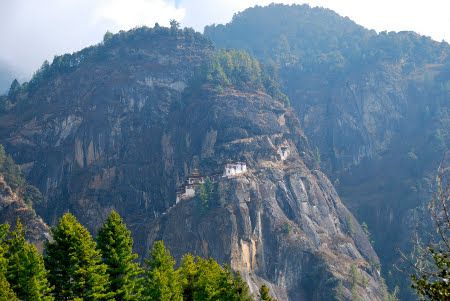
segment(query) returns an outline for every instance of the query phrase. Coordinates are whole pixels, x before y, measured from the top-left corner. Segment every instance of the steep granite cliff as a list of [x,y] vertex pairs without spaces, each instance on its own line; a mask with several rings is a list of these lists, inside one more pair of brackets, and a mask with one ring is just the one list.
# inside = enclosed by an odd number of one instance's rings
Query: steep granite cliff
[[[329,298],[348,298],[357,294],[364,300],[382,300],[384,291],[379,274],[379,261],[360,225],[341,202],[333,186],[324,174],[313,168],[317,163],[293,110],[264,92],[243,86],[215,87],[207,84],[191,85],[201,61],[214,50],[205,40],[180,31],[159,28],[101,45],[93,57],[74,54],[61,70],[48,71],[47,76],[18,96],[15,106],[0,118],[0,141],[21,165],[26,177],[43,192],[45,198],[35,209],[52,225],[67,209],[94,233],[113,208],[121,214],[134,235],[136,251],[143,257],[156,239],[163,239],[177,259],[186,252],[213,257],[221,263],[228,263],[233,269],[242,271],[254,292],[263,281],[271,283],[271,288],[280,300],[321,300]],[[220,178],[216,185],[217,201],[206,211],[200,210],[194,197],[176,204],[176,190],[195,167],[207,174],[212,174],[225,165],[229,159],[245,161],[248,167],[247,173],[228,178]]]
[[[383,293],[379,277],[379,261],[359,224],[341,202],[331,183],[322,172],[307,168],[312,165],[311,152],[293,111],[265,94],[228,89],[219,94],[209,90],[191,97],[179,116],[190,116],[176,122],[164,134],[171,150],[169,160],[174,166],[199,168],[206,174],[213,173],[216,168],[224,166],[228,158],[246,161],[248,171],[239,175],[219,178],[216,185],[217,199],[205,213],[201,211],[195,198],[181,201],[147,227],[149,233],[146,247],[147,251],[155,240],[163,239],[170,247],[173,255],[178,259],[186,252],[228,263],[248,280],[254,294],[262,282],[269,282],[271,289],[279,300],[322,300],[343,297],[347,299],[355,292],[364,300],[382,300]],[[351,282],[349,273],[352,265],[357,267],[360,279],[366,279],[365,284]],[[287,150],[287,158],[282,157],[279,152],[282,147]]]

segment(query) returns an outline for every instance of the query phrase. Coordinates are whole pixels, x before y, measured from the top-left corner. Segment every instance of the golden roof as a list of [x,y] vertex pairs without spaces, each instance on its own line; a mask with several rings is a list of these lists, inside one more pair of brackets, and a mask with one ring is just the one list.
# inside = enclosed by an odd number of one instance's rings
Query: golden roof
[[197,169],[195,169],[192,171],[190,176],[188,177],[201,177],[201,173],[199,169],[195,168]]

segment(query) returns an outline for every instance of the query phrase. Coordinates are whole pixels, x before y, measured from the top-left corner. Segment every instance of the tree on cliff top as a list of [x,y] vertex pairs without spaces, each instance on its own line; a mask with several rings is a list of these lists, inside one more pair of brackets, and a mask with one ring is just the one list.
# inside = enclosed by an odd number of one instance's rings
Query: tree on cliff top
[[142,288],[140,276],[143,274],[143,270],[140,268],[138,263],[133,262],[138,256],[132,253],[133,240],[130,236],[130,232],[117,212],[113,211],[105,221],[103,227],[99,229],[97,239],[98,243],[98,247],[101,253],[103,262],[107,265],[107,273],[112,284],[107,288],[107,292],[111,292],[116,301],[127,300],[140,300]]

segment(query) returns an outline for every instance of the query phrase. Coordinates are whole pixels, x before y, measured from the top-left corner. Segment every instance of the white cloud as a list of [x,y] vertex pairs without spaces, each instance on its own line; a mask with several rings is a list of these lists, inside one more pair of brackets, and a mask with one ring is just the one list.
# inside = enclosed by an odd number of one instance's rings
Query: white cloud
[[44,60],[52,61],[53,56],[76,51],[101,41],[104,34],[107,30],[114,32],[125,30],[142,25],[153,26],[156,21],[163,25],[168,25],[171,18],[182,20],[184,15],[184,9],[175,7],[175,3],[161,0],[13,0],[0,0],[0,60],[8,63],[16,72],[15,76],[24,80],[39,68]]
[[96,10],[96,19],[99,20],[105,19],[113,22],[117,30],[127,30],[139,25],[149,25],[153,26],[155,22],[159,22],[162,26],[168,26],[170,19],[182,20],[186,11],[183,9],[176,8],[174,3],[166,2],[162,0],[115,0],[103,4],[103,5]]

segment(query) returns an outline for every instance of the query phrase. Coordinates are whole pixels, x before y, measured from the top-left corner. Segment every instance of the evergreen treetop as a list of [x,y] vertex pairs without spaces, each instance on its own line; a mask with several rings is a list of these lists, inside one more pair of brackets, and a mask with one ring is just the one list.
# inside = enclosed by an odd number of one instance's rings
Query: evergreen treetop
[[9,233],[10,238],[6,241],[7,247],[6,260],[7,258],[7,266],[6,277],[17,297],[22,300],[40,301],[41,300],[50,301],[54,299],[50,294],[51,290],[50,286],[47,280],[47,272],[44,267],[44,262],[43,257],[38,251],[34,245],[25,241],[25,236],[26,230],[22,225],[18,217],[15,231]]
[[175,261],[170,254],[169,250],[166,249],[162,241],[158,241],[154,243],[153,249],[150,252],[151,260],[144,260],[148,267],[146,273],[144,289],[144,295],[150,299],[148,300],[160,300],[175,301],[182,300],[182,288],[179,279],[178,272],[174,270]]
[[278,301],[275,299],[271,298],[269,294],[269,290],[265,284],[263,283],[259,291],[260,295],[260,300],[263,301]]
[[1,224],[0,227],[0,301],[14,301],[18,299],[15,294],[11,288],[9,282],[7,281],[6,274],[7,269],[8,261],[4,256],[7,250],[7,246],[5,245],[3,241],[7,234],[9,229],[9,224]]
[[132,253],[133,240],[130,232],[117,212],[113,211],[104,223],[103,227],[99,229],[97,239],[98,243],[98,247],[101,253],[103,262],[107,265],[107,273],[111,282],[111,286],[108,286],[107,291],[113,293],[112,297],[117,301],[122,300],[140,300],[142,288],[140,276],[143,274],[143,270],[140,268],[138,263],[133,263],[138,255]]
[[289,101],[287,96],[280,91],[280,87],[277,82],[278,78],[277,69],[273,64],[262,64],[252,57],[245,50],[221,49],[217,49],[214,53],[204,60],[200,73],[200,82],[203,83],[205,82],[213,84],[219,91],[224,87],[233,85],[242,88],[248,88],[258,90],[265,90],[268,94],[277,99],[284,102],[288,107]]
[[207,260],[199,257],[195,260],[193,255],[187,254],[182,259],[182,263],[179,270],[183,289],[183,300],[187,301],[200,300],[212,300],[249,301],[254,300],[252,295],[249,293],[249,289],[247,283],[243,282],[239,272],[234,275],[227,265],[221,266],[212,259]]
[[109,284],[108,276],[106,273],[107,266],[101,262],[100,251],[96,251],[96,245],[87,229],[77,222],[76,217],[67,212],[59,221],[58,225],[52,229],[53,241],[46,244],[47,257],[45,259],[45,265],[49,272],[48,278],[50,282],[54,287],[53,292],[56,300],[70,300],[79,298],[85,300],[101,300],[110,298],[110,294],[106,294],[106,288]]

